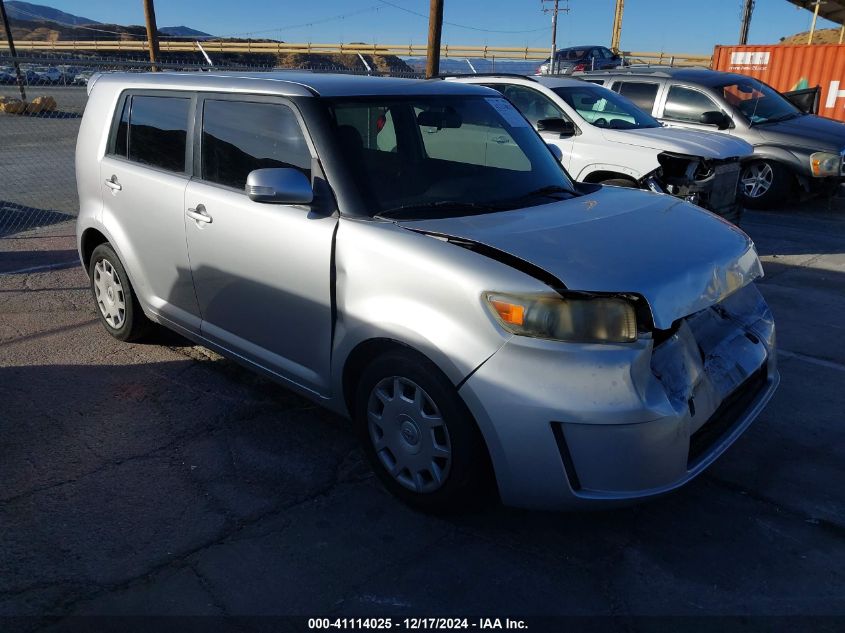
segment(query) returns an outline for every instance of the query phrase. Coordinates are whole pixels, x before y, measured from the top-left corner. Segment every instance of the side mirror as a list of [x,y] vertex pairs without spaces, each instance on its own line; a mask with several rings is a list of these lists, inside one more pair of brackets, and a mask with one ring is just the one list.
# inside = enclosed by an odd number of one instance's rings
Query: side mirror
[[547,119],[540,119],[537,123],[537,130],[540,132],[550,132],[560,134],[561,137],[570,137],[575,135],[575,127],[573,122],[558,118],[549,118]]
[[552,154],[558,162],[562,162],[563,158],[563,153],[560,147],[551,143],[547,143],[547,146]]
[[292,168],[267,168],[254,170],[248,174],[245,189],[250,199],[257,202],[281,204],[308,204],[313,201],[314,195],[310,181],[300,170]]
[[715,125],[720,131],[730,127],[731,121],[729,117],[722,112],[718,111],[709,111],[701,114],[699,122],[706,125]]

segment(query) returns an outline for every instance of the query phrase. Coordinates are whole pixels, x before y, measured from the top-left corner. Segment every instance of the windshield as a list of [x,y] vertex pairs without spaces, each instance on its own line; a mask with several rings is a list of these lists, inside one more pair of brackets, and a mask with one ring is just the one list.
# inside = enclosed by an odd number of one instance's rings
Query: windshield
[[721,90],[726,101],[730,104],[752,125],[780,121],[802,116],[802,112],[771,87],[757,80],[750,79],[746,81],[736,82],[718,87],[717,90]]
[[586,83],[582,86],[554,87],[553,91],[557,94],[587,122],[597,127],[615,129],[639,129],[660,127],[660,123],[655,119],[641,110],[626,98],[606,88]]
[[329,110],[335,125],[343,161],[360,193],[367,215],[408,219],[456,216],[534,206],[575,195],[573,185],[560,164],[523,116],[505,98],[476,96],[421,96],[417,97],[388,97],[329,100]]

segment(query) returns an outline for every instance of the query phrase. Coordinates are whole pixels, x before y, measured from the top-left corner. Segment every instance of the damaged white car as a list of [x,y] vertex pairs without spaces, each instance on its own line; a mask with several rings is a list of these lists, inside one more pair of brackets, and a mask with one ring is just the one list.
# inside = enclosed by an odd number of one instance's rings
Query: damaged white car
[[752,155],[753,147],[743,140],[712,132],[667,128],[626,98],[608,89],[579,79],[506,75],[447,76],[451,80],[484,85],[496,89],[511,101],[534,126],[546,142],[560,149],[562,163],[577,181],[647,189],[671,194],[703,207],[738,224],[742,212],[737,190],[742,160]]

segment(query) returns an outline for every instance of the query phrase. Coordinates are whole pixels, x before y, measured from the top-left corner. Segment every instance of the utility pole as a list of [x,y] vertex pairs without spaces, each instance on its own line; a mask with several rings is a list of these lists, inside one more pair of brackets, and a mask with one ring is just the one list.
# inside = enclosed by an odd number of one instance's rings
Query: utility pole
[[814,11],[811,26],[809,33],[807,45],[812,44],[818,16],[820,7],[821,4],[826,3],[824,0],[814,0],[813,4],[814,6]]
[[152,63],[151,69],[154,73],[158,70],[157,63],[159,55],[159,47],[155,12],[153,0],[143,0],[150,60]]
[[439,75],[440,54],[443,16],[443,8],[444,0],[430,0],[430,7],[426,75],[427,79]]
[[552,16],[552,23],[551,46],[550,59],[548,67],[548,74],[553,75],[555,71],[556,58],[556,41],[557,21],[559,10],[559,0],[541,0],[541,4],[544,5],[547,1],[551,1],[553,3],[551,9],[543,8],[543,12],[546,13],[551,12]]
[[617,55],[620,51],[621,34],[624,8],[624,0],[616,0],[615,12],[612,32],[611,45],[610,47]]
[[5,7],[4,0],[0,0],[0,14],[2,14],[2,20],[4,29],[6,33],[8,45],[13,63],[16,73],[17,82],[22,100],[26,102],[26,95],[24,85],[24,80],[20,70],[19,64],[17,60],[16,52],[12,33]]
[[742,16],[741,27],[739,42],[740,45],[745,45],[747,44],[750,25],[752,14],[755,7],[755,0],[744,0],[743,12]]

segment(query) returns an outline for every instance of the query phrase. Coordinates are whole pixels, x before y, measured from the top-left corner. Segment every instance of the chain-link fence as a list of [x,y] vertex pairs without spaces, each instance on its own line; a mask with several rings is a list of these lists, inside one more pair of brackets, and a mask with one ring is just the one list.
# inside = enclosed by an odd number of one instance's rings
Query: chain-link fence
[[[17,73],[10,58],[0,55],[0,239],[22,231],[47,226],[72,219],[79,213],[75,180],[74,157],[76,139],[87,98],[86,85],[89,77],[96,72],[118,70],[137,72],[149,70],[150,62],[130,59],[83,59],[48,57],[23,57],[18,59],[25,90],[23,96],[17,81]],[[309,63],[299,60],[296,68],[315,72],[336,72],[414,77],[421,76],[408,67],[384,69],[365,57],[359,60],[359,68],[327,63]],[[231,64],[226,66],[215,65],[214,70],[272,71],[279,66]],[[158,63],[161,70],[201,71],[212,68],[186,63]]]

